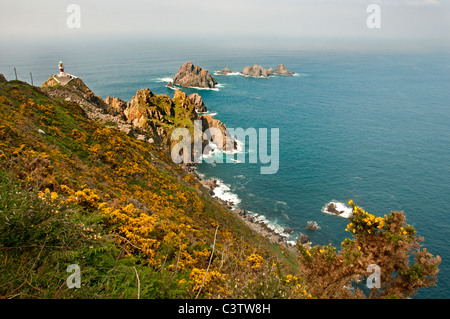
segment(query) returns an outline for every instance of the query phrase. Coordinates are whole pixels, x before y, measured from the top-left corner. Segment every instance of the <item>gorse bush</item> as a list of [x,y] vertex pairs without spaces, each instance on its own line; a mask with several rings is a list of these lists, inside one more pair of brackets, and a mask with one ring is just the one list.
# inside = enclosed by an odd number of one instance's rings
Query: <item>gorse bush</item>
[[[348,238],[343,241],[339,253],[333,246],[316,246],[311,248],[298,244],[304,277],[310,284],[310,290],[313,295],[322,298],[352,298],[356,297],[385,298],[404,298],[413,296],[419,288],[433,286],[437,280],[438,268],[441,260],[439,256],[435,257],[419,245],[423,239],[417,235],[413,226],[407,224],[403,212],[393,212],[383,217],[377,217],[365,211],[350,201],[354,212],[346,229],[352,234],[352,238]],[[380,287],[374,287],[367,294],[357,283],[366,280],[370,274],[368,271],[370,264],[380,268]]]

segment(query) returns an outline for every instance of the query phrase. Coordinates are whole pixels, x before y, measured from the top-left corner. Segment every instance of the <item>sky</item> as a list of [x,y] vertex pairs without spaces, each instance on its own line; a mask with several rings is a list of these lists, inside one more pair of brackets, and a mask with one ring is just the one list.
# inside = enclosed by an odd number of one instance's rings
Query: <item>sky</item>
[[[124,1],[104,0],[0,0],[0,40],[35,40],[107,39],[157,38],[212,41],[248,41],[293,41],[309,39],[327,39],[331,42],[341,39],[358,39],[369,42],[383,40],[395,42],[399,40],[425,44],[446,45],[450,44],[450,0],[243,0],[179,0],[161,1],[130,0]],[[367,19],[371,13],[366,10],[370,4],[377,4],[380,9],[380,28],[368,28]],[[80,28],[70,28],[66,22],[74,11],[66,12],[69,4],[77,4],[80,9]]]

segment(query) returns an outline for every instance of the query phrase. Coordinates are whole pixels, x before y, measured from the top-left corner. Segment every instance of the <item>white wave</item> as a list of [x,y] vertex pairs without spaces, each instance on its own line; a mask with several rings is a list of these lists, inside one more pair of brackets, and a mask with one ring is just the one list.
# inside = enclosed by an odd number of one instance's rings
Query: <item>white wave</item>
[[231,72],[227,74],[222,74],[218,73],[221,71],[216,71],[212,74],[216,75],[231,76],[242,75],[242,73],[240,72]]
[[207,112],[197,112],[197,114],[202,116],[204,115],[208,115],[215,116],[219,113],[215,112],[205,111]]
[[218,146],[214,143],[210,141],[208,143],[209,151],[206,155],[204,152],[204,149],[202,155],[200,158],[201,160],[203,159],[207,159],[211,158],[221,152],[218,148]]
[[218,186],[213,190],[214,196],[215,196],[223,200],[234,203],[232,205],[233,209],[234,208],[238,207],[237,206],[241,201],[237,194],[233,193],[228,185],[224,184],[222,180],[216,178],[216,179]]
[[[352,208],[347,206],[346,204],[333,200],[325,205],[322,209],[321,211],[324,213],[341,217],[346,218],[348,218],[352,216],[353,212],[352,213]],[[332,203],[336,206],[336,210],[338,211],[342,211],[342,213],[338,215],[328,211],[327,209],[330,204],[332,204]]]
[[250,215],[251,213],[254,218],[254,221],[263,223],[270,229],[274,232],[283,237],[288,238],[290,237],[290,234],[285,233],[284,230],[285,228],[277,224],[277,223],[278,222],[269,220],[266,216],[255,213],[249,211]]
[[165,83],[169,82],[172,82],[173,80],[172,78],[166,77],[164,78],[160,78],[154,79],[158,82],[167,82]]
[[260,76],[256,76],[246,75],[242,74],[242,76],[252,78],[258,78],[267,79],[273,76],[274,75],[267,76],[269,77]]
[[[220,149],[216,144],[211,141],[208,142],[209,150],[209,152],[205,154],[204,151],[200,159],[209,159],[213,157],[215,157],[219,160],[217,161],[223,163],[223,155],[232,155],[243,152],[243,147],[244,143],[243,143],[238,140],[236,140],[237,144],[237,149],[235,150],[229,151]],[[233,158],[227,157],[226,161],[227,160],[231,160],[234,163],[240,163],[242,162],[238,160]]]
[[185,87],[188,88],[200,90],[206,90],[219,91],[219,88],[218,87],[212,88],[195,87],[194,87]]

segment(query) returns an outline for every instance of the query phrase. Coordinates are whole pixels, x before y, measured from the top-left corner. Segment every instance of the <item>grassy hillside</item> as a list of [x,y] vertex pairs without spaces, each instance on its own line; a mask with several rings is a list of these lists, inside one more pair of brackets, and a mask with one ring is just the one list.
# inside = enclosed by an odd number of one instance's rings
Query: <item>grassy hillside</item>
[[[418,289],[436,285],[441,259],[427,251],[420,243],[424,239],[408,224],[402,211],[376,217],[349,202],[354,211],[346,230],[351,235],[341,243],[340,250],[330,245],[312,247],[298,244],[296,253],[257,234],[236,215],[216,201],[194,176],[172,162],[163,143],[155,145],[137,139],[115,128],[109,128],[90,118],[78,103],[66,101],[65,87],[57,87],[58,93],[16,81],[0,82],[0,298],[311,298],[410,298]],[[161,100],[141,90],[146,100],[136,102],[136,115],[147,114],[143,127],[156,116],[169,132],[171,123],[188,126],[193,109],[183,96]],[[78,265],[81,272],[81,287],[70,289],[66,282],[71,274],[67,272],[68,265]],[[76,95],[77,101],[84,101],[85,95]],[[93,94],[89,89],[87,96],[94,101]],[[377,285],[368,282],[375,276]],[[164,109],[165,119],[157,109]]]
[[[297,255],[252,232],[241,220],[215,201],[194,177],[173,163],[164,152],[151,144],[137,140],[116,129],[108,128],[90,119],[77,103],[49,97],[39,88],[17,81],[11,81],[0,85],[0,261],[2,268],[0,275],[0,296],[34,298],[179,298],[209,297],[244,298],[308,297],[308,293],[300,279],[294,276],[298,268]],[[66,270],[69,264],[78,264],[81,270],[81,289],[69,289],[65,283],[70,274]]]

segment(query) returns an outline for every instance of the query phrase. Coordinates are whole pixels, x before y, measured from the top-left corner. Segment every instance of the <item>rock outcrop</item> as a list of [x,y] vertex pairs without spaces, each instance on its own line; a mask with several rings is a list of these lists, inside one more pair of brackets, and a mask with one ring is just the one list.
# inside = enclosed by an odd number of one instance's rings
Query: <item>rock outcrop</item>
[[218,71],[217,74],[222,75],[227,75],[233,72],[228,68],[226,67],[223,69]]
[[202,147],[206,146],[211,141],[216,144],[219,149],[225,150],[227,146],[232,150],[236,149],[237,145],[235,140],[226,136],[226,128],[224,124],[210,115],[199,116],[196,111],[196,104],[205,106],[200,96],[195,93],[188,96],[180,90],[176,90],[172,99],[166,95],[156,95],[148,89],[138,90],[123,113],[127,119],[133,126],[149,133],[153,137],[155,142],[169,148],[171,147],[172,143],[170,136],[172,129],[180,127],[186,127],[193,130],[193,120],[201,120],[202,128],[203,133],[210,128],[217,128],[222,134],[222,139],[217,136],[213,135],[202,141]]
[[276,67],[276,68],[273,72],[273,74],[288,76],[290,76],[294,75],[294,73],[288,70],[284,65],[285,64],[281,64]]
[[123,114],[120,110],[126,102],[116,98],[108,98],[104,100],[99,96],[95,95],[80,78],[74,78],[69,82],[63,86],[55,80],[54,76],[51,76],[47,81],[42,84],[41,88],[49,97],[65,99],[65,101],[78,103],[86,113],[86,116],[91,119],[110,126],[114,126],[127,133],[131,130],[131,125],[126,122]]
[[3,74],[0,73],[0,83],[4,83],[8,82],[6,78],[5,78]]
[[309,236],[306,235],[302,233],[301,233],[298,238],[297,242],[303,245],[307,244],[309,241],[310,243]]
[[121,99],[116,97],[112,97],[108,96],[104,101],[106,103],[107,107],[107,112],[113,115],[118,116],[124,116],[124,111],[127,107],[127,102]]
[[270,69],[266,69],[261,66],[262,65],[257,65],[255,64],[254,66],[248,65],[250,66],[245,67],[241,73],[245,76],[256,77],[262,77],[267,78],[272,75],[273,75],[273,71],[270,67]]
[[241,73],[245,76],[256,77],[260,77],[267,78],[275,74],[278,75],[292,76],[294,73],[290,71],[282,64],[278,65],[274,71],[272,68],[266,69],[261,66],[262,65],[257,65],[255,64],[254,66],[248,65],[250,66],[245,67]]
[[150,90],[147,88],[136,91],[136,94],[127,105],[127,107],[124,111],[124,114],[127,120],[134,128],[145,132],[157,143],[167,147],[171,144],[168,138],[167,126],[174,124],[174,121],[170,119],[175,115],[174,104],[173,100],[168,95],[156,95]]
[[195,65],[191,62],[186,62],[179,68],[178,72],[173,79],[173,84],[186,87],[212,88],[214,88],[217,83],[216,81],[207,70]]
[[205,115],[201,117],[202,121],[202,126],[203,130],[212,129],[219,130],[221,134],[214,135],[212,130],[210,130],[210,134],[208,135],[208,139],[212,141],[220,149],[225,150],[232,151],[237,149],[237,143],[234,139],[227,136],[227,130],[225,125],[220,121],[216,119],[211,115]]
[[196,112],[202,113],[203,112],[207,112],[207,110],[206,106],[203,101],[202,97],[197,93],[192,93],[194,94],[190,94],[187,98],[190,100],[194,107]]
[[330,203],[329,204],[326,209],[327,212],[337,215],[340,215],[345,212],[343,211],[339,211],[337,208],[336,204],[332,202]]
[[320,227],[316,221],[308,221],[307,224],[306,228],[310,230],[316,230],[320,229]]

